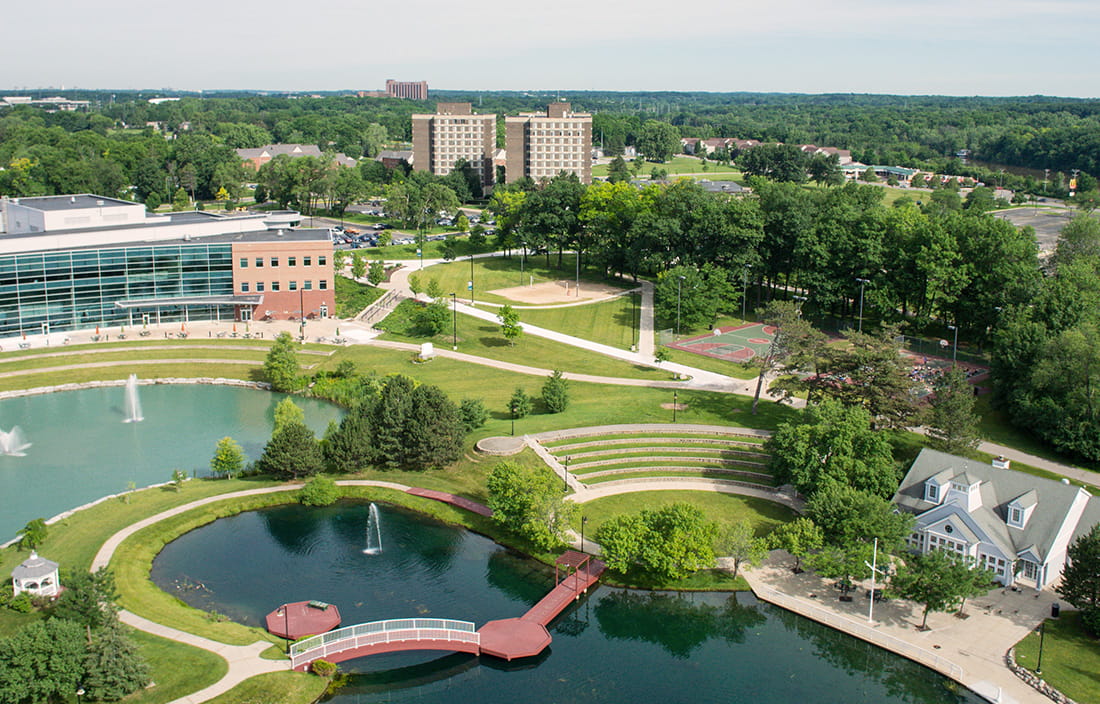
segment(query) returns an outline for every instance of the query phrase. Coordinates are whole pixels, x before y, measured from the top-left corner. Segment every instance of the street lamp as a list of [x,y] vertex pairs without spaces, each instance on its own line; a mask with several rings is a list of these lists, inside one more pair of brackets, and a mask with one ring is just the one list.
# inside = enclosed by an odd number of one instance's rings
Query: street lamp
[[1035,671],[1037,675],[1042,675],[1042,660],[1043,648],[1045,637],[1045,619],[1041,624],[1039,629],[1040,633],[1040,642],[1039,651],[1036,670]]
[[584,533],[585,527],[588,521],[588,517],[582,515],[581,522],[581,539],[580,546],[582,552],[586,552],[585,548]]
[[952,350],[953,352],[952,360],[954,365],[958,364],[957,363],[957,353],[958,333],[958,329],[956,325],[947,325],[947,329],[954,331],[954,338]]
[[520,286],[524,285],[523,284],[524,273],[525,267],[525,263],[526,245],[525,241],[520,241],[521,249],[521,269]]
[[677,421],[678,399],[678,390],[674,390],[673,418],[674,425]]
[[468,287],[470,294],[470,304],[473,305],[474,301],[474,256],[472,253],[470,256],[470,279],[468,283]]
[[746,321],[747,291],[747,284],[748,272],[752,265],[746,264],[743,267],[743,285],[742,308],[742,320]]
[[676,326],[676,336],[678,337],[680,333],[681,296],[682,284],[686,277],[682,275],[679,275],[677,281],[677,303]]
[[83,687],[79,687],[75,693],[77,697],[78,704],[82,703],[82,696],[86,693]]
[[304,333],[305,329],[305,321],[304,298],[304,292],[303,288],[299,286],[300,302],[300,340],[304,345],[305,335]]
[[797,313],[800,317],[802,313],[802,305],[809,299],[805,296],[799,295],[795,294],[797,295],[792,295],[792,299],[798,302],[797,309]]
[[457,300],[456,293],[452,292],[450,295],[452,299],[452,317],[453,325],[452,348],[455,352],[457,349]]
[[862,322],[864,298],[864,286],[871,282],[867,279],[857,277],[856,280],[860,285],[859,323],[857,331],[862,332]]
[[511,414],[511,436],[515,436],[515,414],[516,410],[515,408],[515,404],[513,403],[510,408]]
[[422,246],[417,246],[416,253],[419,258],[419,269],[423,271],[423,250]]

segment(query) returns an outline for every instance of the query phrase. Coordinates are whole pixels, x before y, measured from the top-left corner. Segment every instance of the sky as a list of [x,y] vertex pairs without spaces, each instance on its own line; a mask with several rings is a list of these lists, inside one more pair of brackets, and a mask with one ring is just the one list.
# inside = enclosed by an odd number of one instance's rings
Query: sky
[[386,79],[427,80],[430,88],[464,90],[670,90],[977,95],[1049,95],[1100,98],[1100,4],[1094,0],[698,0],[487,0],[471,3],[418,0],[387,2],[355,0],[193,0],[188,3],[55,0],[53,12],[34,2],[14,2],[5,9],[6,36],[0,46],[0,88],[47,88],[317,91],[382,89]]

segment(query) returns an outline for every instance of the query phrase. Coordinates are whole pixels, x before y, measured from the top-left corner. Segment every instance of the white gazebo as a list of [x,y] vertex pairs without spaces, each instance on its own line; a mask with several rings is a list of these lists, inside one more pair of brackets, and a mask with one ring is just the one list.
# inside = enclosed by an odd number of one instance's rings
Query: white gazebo
[[39,556],[32,550],[30,557],[14,569],[12,573],[13,590],[15,597],[24,592],[34,596],[53,597],[60,593],[58,564]]

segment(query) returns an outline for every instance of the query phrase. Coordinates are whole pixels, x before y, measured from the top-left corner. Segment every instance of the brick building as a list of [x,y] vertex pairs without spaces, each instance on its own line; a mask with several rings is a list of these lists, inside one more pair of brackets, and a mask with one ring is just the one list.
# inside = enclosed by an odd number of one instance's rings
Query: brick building
[[412,114],[413,158],[413,169],[421,171],[430,171],[433,175],[445,176],[451,172],[456,161],[464,158],[478,175],[483,186],[491,186],[494,180],[493,155],[496,144],[496,114],[473,114],[471,103],[439,103],[435,114]]
[[506,182],[511,183],[527,176],[535,180],[552,178],[563,171],[575,173],[583,184],[591,183],[592,114],[572,112],[570,103],[558,102],[549,104],[546,113],[533,113],[505,118],[506,132]]
[[404,82],[391,79],[386,79],[385,90],[386,95],[393,98],[397,98],[419,100],[428,100],[428,86],[426,81],[412,82]]

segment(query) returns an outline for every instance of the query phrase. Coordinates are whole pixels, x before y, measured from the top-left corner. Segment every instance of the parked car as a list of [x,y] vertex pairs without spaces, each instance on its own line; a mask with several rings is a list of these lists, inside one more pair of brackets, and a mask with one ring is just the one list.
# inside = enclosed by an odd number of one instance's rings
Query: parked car
[[345,231],[347,234],[355,236],[360,234],[360,231],[352,228],[346,228]]

